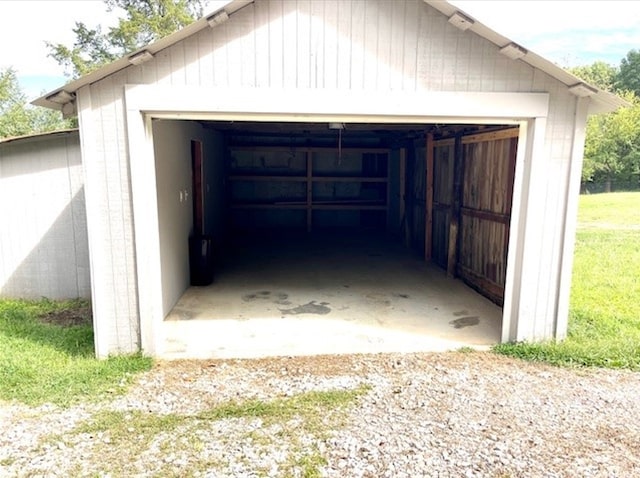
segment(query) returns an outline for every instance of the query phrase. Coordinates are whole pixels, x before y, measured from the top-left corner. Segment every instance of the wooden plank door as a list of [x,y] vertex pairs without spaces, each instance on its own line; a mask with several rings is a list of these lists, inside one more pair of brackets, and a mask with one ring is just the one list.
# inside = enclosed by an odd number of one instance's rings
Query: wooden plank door
[[463,155],[463,177],[460,204],[458,250],[456,268],[457,275],[488,298],[501,305],[504,297],[507,251],[512,200],[518,129],[510,129],[502,132],[486,133],[464,137],[462,141]]
[[442,140],[434,142],[433,200],[432,221],[432,234],[431,259],[440,266],[447,269],[449,234],[449,228],[451,216],[453,185],[454,140]]

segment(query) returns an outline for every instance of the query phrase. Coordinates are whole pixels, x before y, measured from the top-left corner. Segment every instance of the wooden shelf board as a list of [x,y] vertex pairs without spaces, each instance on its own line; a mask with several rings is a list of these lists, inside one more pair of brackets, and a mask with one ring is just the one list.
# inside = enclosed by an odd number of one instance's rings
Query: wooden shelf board
[[[325,147],[293,146],[291,147],[278,146],[230,146],[229,151],[254,151],[271,152],[294,153],[321,152],[333,152],[338,153],[338,148],[329,146]],[[341,152],[370,153],[389,153],[389,148],[363,147],[342,147]]]
[[286,182],[307,182],[307,176],[277,176],[255,175],[235,175],[227,176],[230,181],[263,181]]
[[232,204],[231,207],[233,209],[297,209],[302,210],[307,209],[307,204],[293,204],[281,203],[277,204],[273,203],[269,204],[259,204]]
[[302,210],[306,209],[317,210],[387,210],[387,205],[353,204],[312,204],[310,207],[305,204],[283,204],[237,204],[231,205],[231,209],[293,209]]
[[355,204],[320,204],[316,205],[314,204],[311,209],[318,210],[379,210],[386,211],[388,206],[382,205],[377,205]]
[[304,182],[309,179],[313,182],[343,182],[366,183],[387,183],[389,178],[383,177],[360,177],[338,176],[313,176],[309,178],[306,176],[276,176],[254,175],[235,175],[227,176],[230,181],[263,181],[286,182]]
[[359,177],[337,176],[313,176],[312,179],[313,182],[355,182],[378,183],[387,183],[389,178],[383,177]]

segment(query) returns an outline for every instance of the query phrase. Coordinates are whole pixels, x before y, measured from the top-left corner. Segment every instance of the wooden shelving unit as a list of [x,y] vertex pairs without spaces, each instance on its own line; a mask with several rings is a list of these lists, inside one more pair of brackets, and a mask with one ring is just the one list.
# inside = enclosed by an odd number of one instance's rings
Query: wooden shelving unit
[[[253,147],[230,147],[231,160],[228,169],[228,180],[232,183],[230,203],[231,209],[281,209],[306,210],[306,226],[308,231],[313,230],[313,210],[383,211],[388,212],[389,196],[389,150],[381,148],[342,148],[340,159],[336,148],[307,147],[291,149],[271,146]],[[249,201],[233,194],[234,184],[243,183],[299,183],[298,195],[288,190],[289,196],[283,195],[276,197],[262,197],[258,194]],[[249,154],[255,163],[256,155],[264,164],[265,158],[258,155],[270,155],[272,161],[282,157],[281,166],[238,165],[233,157],[239,154]],[[327,163],[327,158],[335,154],[334,161],[339,165],[333,171],[321,170],[314,167],[320,162]],[[340,167],[342,160],[359,164],[358,170]],[[366,174],[365,167],[366,162],[374,167],[374,175]],[[331,184],[335,184],[333,193],[328,197],[326,192]],[[346,192],[342,197],[334,189],[342,189]],[[266,174],[265,171],[278,170],[278,174]],[[281,188],[287,190],[292,186]],[[377,185],[370,188],[366,185]]]

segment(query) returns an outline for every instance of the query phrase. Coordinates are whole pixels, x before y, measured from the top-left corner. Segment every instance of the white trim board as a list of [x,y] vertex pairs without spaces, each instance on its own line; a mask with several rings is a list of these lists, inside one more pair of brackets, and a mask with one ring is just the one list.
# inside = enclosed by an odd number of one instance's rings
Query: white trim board
[[139,85],[125,85],[126,109],[150,113],[155,117],[170,117],[178,119],[200,119],[197,114],[205,114],[205,118],[212,114],[242,114],[244,120],[259,116],[262,121],[307,121],[315,116],[321,122],[332,116],[370,120],[374,117],[385,118],[385,122],[409,122],[410,118],[446,119],[459,121],[463,119],[476,123],[478,118],[516,120],[548,116],[549,93],[432,92],[428,91],[411,93],[395,92],[298,89],[294,90],[254,88],[232,89]]
[[514,213],[512,217],[509,257],[521,260],[508,260],[506,293],[513,294],[515,300],[506,297],[503,312],[503,340],[513,340],[519,328],[512,322],[527,319],[520,314],[519,286],[514,279],[520,276],[522,264],[522,248],[525,242],[527,216],[537,205],[529,200],[530,188],[526,178],[532,159],[542,152],[544,144],[544,127],[549,105],[549,95],[545,93],[421,92],[410,93],[297,90],[192,88],[146,85],[126,85],[125,90],[126,114],[133,199],[140,320],[141,346],[143,353],[150,355],[161,354],[162,295],[157,200],[151,118],[193,120],[233,120],[240,121],[420,123],[517,124],[521,126],[517,171],[514,186]]

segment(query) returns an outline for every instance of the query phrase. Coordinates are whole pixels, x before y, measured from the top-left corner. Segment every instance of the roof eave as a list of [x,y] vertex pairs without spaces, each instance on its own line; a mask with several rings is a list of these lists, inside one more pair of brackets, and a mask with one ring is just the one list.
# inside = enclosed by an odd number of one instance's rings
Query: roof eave
[[79,132],[78,128],[70,128],[68,129],[62,129],[53,131],[38,133],[34,133],[25,135],[3,138],[0,139],[0,145],[15,142],[22,142],[27,141],[36,140],[48,137],[68,135]]
[[[550,61],[527,49],[525,56],[513,61],[522,61],[544,72],[569,87],[582,83],[587,85],[595,91],[590,100],[589,115],[612,112],[622,107],[631,106],[628,102],[613,94],[591,85]],[[423,0],[429,5],[450,18],[457,11],[474,21],[467,29],[493,43],[501,48],[515,42],[510,39],[501,35],[475,19],[459,8],[447,2],[439,0]]]
[[[129,58],[140,52],[147,51],[153,55],[190,36],[210,26],[207,19],[224,10],[229,16],[255,0],[229,0],[226,4],[222,5],[208,15],[194,22],[182,29],[174,33],[140,49],[95,71],[70,82],[63,86],[48,93],[32,102],[35,105],[63,111],[63,104],[50,99],[63,91],[72,96],[82,87],[94,83],[131,65]],[[474,21],[468,29],[500,47],[508,46],[512,41],[479,22],[462,10],[442,0],[423,0],[429,5],[449,17],[459,11]],[[533,52],[527,50],[526,54],[522,58],[513,61],[522,61],[548,74],[567,86],[568,88],[577,84],[586,82]],[[615,111],[621,107],[629,106],[629,103],[613,94],[602,90],[592,85],[587,85],[595,91],[591,98],[589,114],[597,114]]]
[[206,28],[210,28],[207,19],[224,10],[229,16],[255,0],[228,0],[227,2],[205,16],[197,20],[176,32],[131,53],[90,73],[72,81],[58,88],[47,93],[31,102],[31,104],[62,111],[64,105],[49,99],[63,91],[73,96],[82,87],[94,83],[131,65],[130,58],[138,53],[146,51],[154,55],[180,41]]

